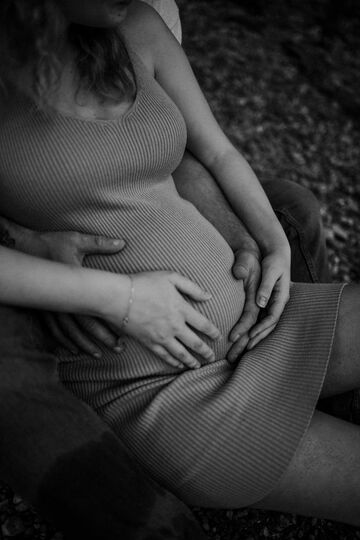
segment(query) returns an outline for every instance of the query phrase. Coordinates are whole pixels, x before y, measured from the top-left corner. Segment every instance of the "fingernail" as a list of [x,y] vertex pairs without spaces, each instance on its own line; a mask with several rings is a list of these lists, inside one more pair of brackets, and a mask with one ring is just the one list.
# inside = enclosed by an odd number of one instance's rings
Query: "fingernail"
[[123,352],[124,348],[125,347],[121,346],[118,345],[113,348],[114,352],[118,353],[118,354]]
[[247,350],[249,350],[253,349],[254,345],[255,344],[249,344],[251,345],[247,345]]
[[201,364],[197,362],[192,364],[191,363],[191,367],[194,369],[199,369],[201,366]]
[[121,239],[122,240],[118,239],[113,239],[112,243],[113,243],[114,246],[119,246],[125,243],[125,241]]
[[260,307],[264,308],[266,305],[267,300],[266,297],[260,297],[257,302]]
[[206,299],[211,299],[212,297],[211,293],[207,292],[208,291],[203,291],[204,295]]
[[238,334],[234,337],[232,337],[231,336],[230,341],[234,343],[234,342],[238,341],[239,337],[240,339],[240,334]]
[[100,359],[102,356],[103,355],[99,352],[94,352],[93,355],[95,358]]

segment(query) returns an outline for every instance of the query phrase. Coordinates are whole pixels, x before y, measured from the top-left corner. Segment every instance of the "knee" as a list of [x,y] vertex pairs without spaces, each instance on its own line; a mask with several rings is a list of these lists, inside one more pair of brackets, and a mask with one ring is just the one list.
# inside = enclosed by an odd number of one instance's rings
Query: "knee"
[[300,226],[304,234],[309,237],[318,236],[322,228],[321,209],[319,201],[310,189],[290,181],[282,181],[272,182],[273,185],[269,187],[268,195],[274,209],[278,213],[289,219],[295,227]]

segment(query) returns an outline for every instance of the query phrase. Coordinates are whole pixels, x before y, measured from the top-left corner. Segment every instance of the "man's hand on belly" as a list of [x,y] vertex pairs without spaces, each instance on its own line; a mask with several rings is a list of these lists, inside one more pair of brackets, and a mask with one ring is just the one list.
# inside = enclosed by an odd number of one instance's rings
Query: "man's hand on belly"
[[245,302],[242,314],[239,320],[230,333],[229,337],[229,341],[234,343],[228,351],[227,360],[234,363],[246,347],[250,339],[249,334],[250,331],[257,321],[260,310],[256,302],[256,295],[261,277],[261,272],[260,255],[259,251],[239,249],[235,253],[235,261],[232,269],[234,277],[239,280],[243,280],[245,293]]
[[[118,336],[110,329],[106,323],[91,316],[45,313],[44,318],[52,336],[58,344],[74,354],[84,352],[98,358],[102,355],[98,344],[104,345],[115,352],[121,352]],[[75,266],[81,266],[86,255],[109,255],[117,253],[125,247],[125,240],[108,238],[103,236],[83,234],[73,231],[68,232],[55,232],[35,233],[38,237],[38,242],[42,247],[41,257]]]

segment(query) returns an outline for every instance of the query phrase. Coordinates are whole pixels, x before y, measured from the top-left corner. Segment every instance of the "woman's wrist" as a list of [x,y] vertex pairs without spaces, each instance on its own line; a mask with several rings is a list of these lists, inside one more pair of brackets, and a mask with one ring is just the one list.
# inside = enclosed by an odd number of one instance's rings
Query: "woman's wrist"
[[277,253],[290,257],[290,246],[288,240],[284,231],[279,222],[276,222],[273,231],[269,226],[269,234],[264,234],[263,237],[259,241],[259,246],[261,251],[262,257],[276,252]]
[[[108,272],[99,271],[95,270],[91,270],[92,274],[87,277],[88,282],[86,287],[92,289],[89,308],[92,312],[88,314],[111,321],[116,316],[117,320],[124,321],[129,314],[134,295],[133,288],[133,282],[128,275],[122,274],[115,274]],[[90,270],[84,270],[85,272]]]

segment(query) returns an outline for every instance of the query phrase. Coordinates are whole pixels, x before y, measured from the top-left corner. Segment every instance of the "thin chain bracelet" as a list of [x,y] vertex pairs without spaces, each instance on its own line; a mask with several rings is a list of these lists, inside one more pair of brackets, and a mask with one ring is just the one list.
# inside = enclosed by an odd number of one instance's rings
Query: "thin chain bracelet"
[[126,313],[121,323],[120,328],[121,329],[122,329],[128,324],[129,320],[130,312],[134,299],[134,280],[132,276],[133,275],[128,275],[128,276],[130,280],[130,294],[128,302],[127,309]]

